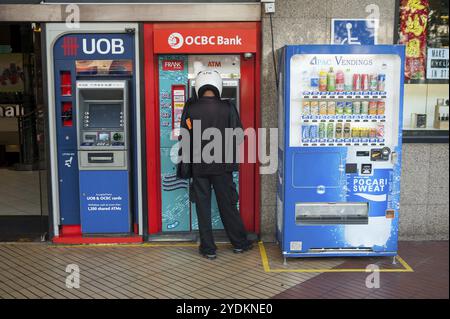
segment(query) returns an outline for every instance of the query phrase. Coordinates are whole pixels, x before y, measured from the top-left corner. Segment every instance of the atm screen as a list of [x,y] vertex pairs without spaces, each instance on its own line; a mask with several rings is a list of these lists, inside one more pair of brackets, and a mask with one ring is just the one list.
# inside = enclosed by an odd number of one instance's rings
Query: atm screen
[[121,118],[122,104],[119,103],[115,104],[101,104],[95,103],[97,104],[89,104],[89,128],[117,128],[121,127]]

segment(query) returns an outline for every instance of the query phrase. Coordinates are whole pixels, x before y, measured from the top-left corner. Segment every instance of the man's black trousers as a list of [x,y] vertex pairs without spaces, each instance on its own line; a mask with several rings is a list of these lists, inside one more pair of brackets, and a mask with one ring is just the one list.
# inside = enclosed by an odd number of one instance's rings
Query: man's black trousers
[[217,200],[220,214],[223,225],[232,245],[236,248],[244,248],[248,243],[244,226],[237,208],[238,196],[231,172],[220,175],[214,175],[198,177],[193,177],[193,199],[196,204],[196,209],[198,218],[200,238],[200,251],[205,254],[214,254],[217,248],[214,242],[211,217],[211,186],[213,186]]

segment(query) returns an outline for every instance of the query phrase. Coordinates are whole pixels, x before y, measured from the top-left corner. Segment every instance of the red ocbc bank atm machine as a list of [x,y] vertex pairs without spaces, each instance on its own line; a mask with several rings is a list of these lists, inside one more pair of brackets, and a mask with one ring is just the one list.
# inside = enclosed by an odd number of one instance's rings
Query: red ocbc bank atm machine
[[[217,70],[222,75],[224,87],[222,98],[231,100],[238,108],[244,128],[259,128],[260,70],[260,23],[254,23],[190,23],[146,24],[144,28],[144,56],[146,104],[146,133],[148,208],[148,226],[150,239],[164,235],[176,236],[195,233],[198,228],[195,204],[189,201],[189,180],[177,179],[175,161],[176,153],[172,147],[178,140],[180,120],[185,101],[192,95],[196,75],[201,71],[207,69]],[[234,174],[234,182],[239,185],[239,209],[248,232],[259,234],[259,168],[257,163],[250,163],[246,160]],[[213,229],[218,230],[223,229],[214,195],[212,201]]]

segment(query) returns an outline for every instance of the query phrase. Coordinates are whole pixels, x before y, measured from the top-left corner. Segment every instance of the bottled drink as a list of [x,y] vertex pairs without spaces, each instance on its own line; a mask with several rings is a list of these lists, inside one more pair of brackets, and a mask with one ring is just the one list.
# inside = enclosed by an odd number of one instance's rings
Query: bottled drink
[[369,89],[369,75],[367,74],[362,74],[361,77],[361,91],[368,91]]
[[367,101],[362,101],[361,104],[361,114],[366,115],[370,114],[369,113],[369,102]]
[[378,101],[377,104],[377,115],[384,115],[385,113],[385,102],[383,101]]
[[346,139],[351,137],[351,124],[349,123],[345,123],[344,127],[344,131],[343,135]]
[[310,90],[310,80],[308,75],[308,71],[306,70],[304,70],[301,75],[302,89],[303,91],[307,91]]
[[384,137],[384,124],[378,124],[376,130],[376,137],[379,139],[383,139]]
[[305,140],[310,138],[310,129],[308,125],[303,124],[302,127],[302,140]]
[[319,137],[320,139],[324,139],[326,136],[326,124],[322,122],[319,125]]
[[335,115],[336,113],[336,102],[332,101],[329,101],[327,105],[327,114],[330,115]]
[[346,115],[352,115],[353,111],[353,103],[351,102],[345,102],[344,113]]
[[334,134],[334,123],[328,123],[327,126],[327,137],[328,139],[332,139]]
[[319,115],[327,115],[327,102],[325,101],[320,101],[319,104]]
[[377,74],[370,74],[369,77],[369,90],[372,91],[376,91],[378,87],[378,78]]
[[318,137],[318,129],[317,125],[310,125],[309,134],[309,138],[313,139],[317,139]]
[[343,132],[342,123],[338,123],[336,124],[335,133],[335,138],[342,138],[343,136]]
[[353,103],[353,114],[360,114],[361,112],[361,102],[357,101],[356,101],[354,102]]
[[345,91],[352,91],[353,88],[352,83],[352,74],[350,70],[351,69],[346,69],[345,74],[344,87]]
[[384,74],[378,74],[377,82],[378,87],[378,91],[385,91],[385,85],[386,75]]
[[377,113],[377,102],[375,101],[370,101],[369,104],[369,115],[376,115]]
[[336,90],[336,75],[332,67],[330,67],[330,69],[327,75],[327,90],[331,92],[337,91]]
[[344,114],[345,103],[347,102],[337,102],[336,105],[336,114],[340,115]]
[[310,104],[310,114],[313,115],[318,115],[319,113],[319,102],[317,101],[311,101]]
[[317,71],[317,69],[313,69],[311,72],[310,79],[310,90],[313,91],[319,91],[319,74]]
[[344,91],[345,87],[345,76],[343,71],[342,70],[338,70],[336,74],[336,91],[340,92]]
[[352,83],[353,92],[354,91],[361,91],[361,76],[362,75],[354,73],[356,74],[353,74]]
[[308,101],[304,101],[302,107],[302,114],[305,115],[309,115],[311,113],[310,102]]
[[319,74],[319,91],[327,91],[327,72],[325,70],[321,70]]

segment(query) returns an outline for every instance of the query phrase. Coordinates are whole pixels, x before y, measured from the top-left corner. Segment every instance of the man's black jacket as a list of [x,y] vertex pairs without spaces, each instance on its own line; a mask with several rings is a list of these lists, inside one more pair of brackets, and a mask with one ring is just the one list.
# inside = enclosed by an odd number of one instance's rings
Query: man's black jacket
[[[243,129],[239,115],[235,105],[229,101],[214,97],[202,97],[198,99],[192,98],[187,101],[183,110],[180,126],[190,132],[190,161],[192,164],[181,162],[178,167],[177,174],[179,178],[187,178],[199,176],[218,175],[228,172],[237,171],[239,167],[237,149],[238,145],[243,141],[243,133],[232,136],[226,133],[226,128],[235,129]],[[203,132],[209,128],[214,128],[220,131],[222,140],[221,144],[222,148],[221,162],[212,161],[211,163],[205,162],[204,158],[200,156],[203,152],[204,147],[215,137],[208,136],[209,140],[203,140],[194,142],[194,138],[203,136]],[[198,125],[200,120],[201,130],[197,131],[202,133],[194,137],[193,133],[195,130],[194,125]],[[182,155],[181,151],[185,146],[180,135],[179,139],[184,147],[180,148],[179,155]],[[214,148],[211,153],[214,154]],[[225,157],[228,153],[228,158]]]

